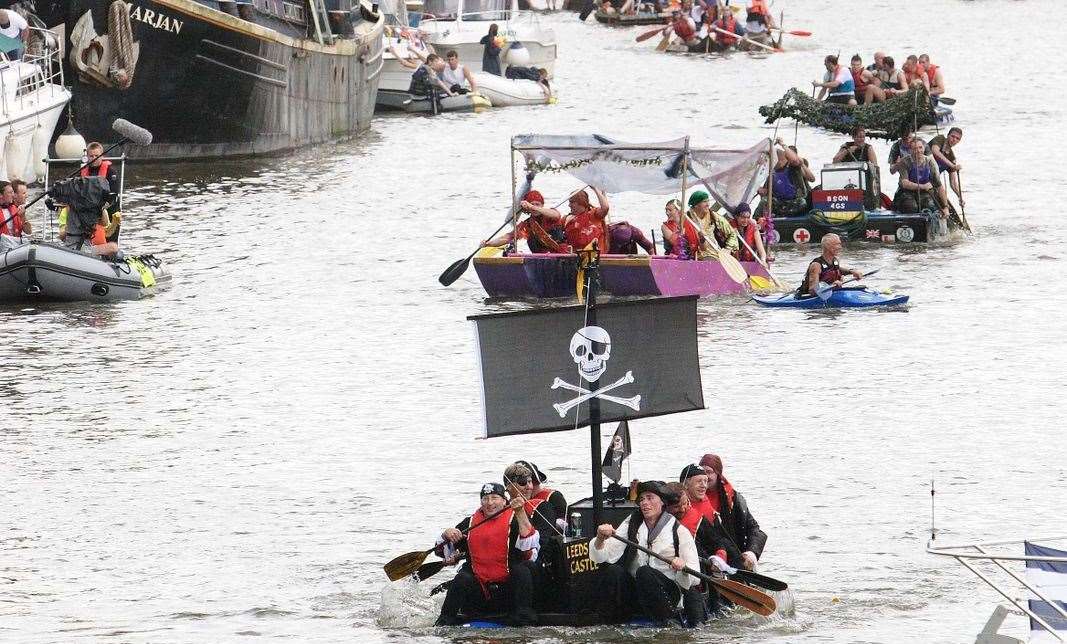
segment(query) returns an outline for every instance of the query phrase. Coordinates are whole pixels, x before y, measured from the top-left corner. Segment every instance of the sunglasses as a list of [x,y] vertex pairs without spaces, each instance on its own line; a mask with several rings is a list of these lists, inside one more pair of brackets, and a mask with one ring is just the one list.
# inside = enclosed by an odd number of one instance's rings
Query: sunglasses
[[527,476],[516,476],[509,478],[510,482],[516,485],[525,485],[529,483],[531,479]]

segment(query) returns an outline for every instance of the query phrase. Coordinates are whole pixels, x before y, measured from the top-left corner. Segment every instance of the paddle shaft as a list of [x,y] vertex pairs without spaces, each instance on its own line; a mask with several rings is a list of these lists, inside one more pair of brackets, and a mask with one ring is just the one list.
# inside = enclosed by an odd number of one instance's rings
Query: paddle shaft
[[658,33],[664,32],[664,27],[660,26],[639,35],[635,38],[636,42],[642,42],[649,39],[653,37]]
[[795,36],[804,37],[808,37],[812,35],[812,32],[808,31],[800,30],[785,30],[778,27],[770,28],[769,27],[769,31],[776,31]]
[[711,24],[711,28],[715,31],[734,38],[747,42],[772,52],[777,52],[778,50],[773,47],[764,44],[728,31],[715,26]]

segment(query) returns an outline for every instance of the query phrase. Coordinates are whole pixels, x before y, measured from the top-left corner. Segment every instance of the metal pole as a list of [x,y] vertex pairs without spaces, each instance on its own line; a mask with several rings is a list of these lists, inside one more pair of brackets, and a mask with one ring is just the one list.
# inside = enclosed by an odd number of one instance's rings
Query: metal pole
[[765,216],[769,218],[773,218],[773,178],[776,166],[775,159],[775,141],[771,140],[769,145],[768,170],[766,208]]
[[[590,438],[592,474],[593,519],[594,529],[601,524],[601,518],[603,511],[603,478],[602,473],[600,423],[600,400],[594,396],[589,402]],[[593,326],[597,324],[596,302],[598,286],[598,271],[599,251],[594,243],[594,251],[585,272],[586,284],[587,307],[586,326]],[[600,386],[599,378],[589,386],[592,391],[598,390]]]
[[[681,214],[675,241],[675,252],[681,258],[682,239],[686,239],[685,234],[685,226],[687,219],[687,207],[686,196],[687,186],[688,164],[689,136],[686,136],[683,151],[683,155],[681,167],[681,191],[680,208]],[[698,259],[699,251],[699,245],[698,248],[689,249],[690,255],[689,259],[694,260]],[[700,229],[697,233],[699,243]]]
[[511,191],[512,235],[513,244],[515,242],[515,238],[517,234],[517,222],[518,216],[516,198],[515,150],[513,144],[510,149],[511,169]]
[[[994,564],[1033,593],[1040,599],[1046,603],[1063,618],[1067,619],[1067,610],[1061,607],[1058,602],[1051,599],[1029,583],[1022,577],[1002,564],[1000,561],[992,560]],[[983,554],[989,554],[980,546],[975,546],[976,550]]]

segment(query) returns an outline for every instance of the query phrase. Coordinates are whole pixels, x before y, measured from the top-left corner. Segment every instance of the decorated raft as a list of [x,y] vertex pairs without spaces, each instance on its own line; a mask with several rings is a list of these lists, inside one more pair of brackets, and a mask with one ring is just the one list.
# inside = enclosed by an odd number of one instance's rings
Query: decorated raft
[[898,138],[904,131],[929,126],[942,126],[954,120],[951,108],[940,106],[935,108],[931,103],[929,94],[925,88],[914,88],[903,94],[880,103],[852,106],[819,101],[794,87],[774,103],[759,108],[759,112],[769,125],[781,118],[793,119],[806,124],[848,135],[856,125],[863,125],[868,137],[890,140]]
[[599,23],[619,27],[644,26],[663,24],[667,24],[670,20],[670,13],[665,13],[639,12],[634,14],[608,13],[598,10],[595,14],[595,18]]
[[[730,208],[750,200],[766,171],[769,141],[763,140],[746,150],[733,150],[689,147],[688,137],[667,142],[638,144],[617,143],[601,135],[520,135],[512,138],[512,164],[518,152],[524,157],[527,176],[545,172],[569,174],[588,186],[595,186],[609,194],[630,191],[659,195],[680,195],[689,187],[707,188],[716,200]],[[730,263],[725,256],[719,260],[681,260],[672,256],[602,254],[599,259],[602,290],[614,296],[710,296],[746,293],[752,283],[766,284],[770,274],[757,262]],[[478,253],[472,261],[485,291],[492,297],[539,298],[574,297],[580,279],[581,265],[577,254],[506,252],[503,256],[488,250]],[[518,194],[512,208],[511,229],[518,228]]]

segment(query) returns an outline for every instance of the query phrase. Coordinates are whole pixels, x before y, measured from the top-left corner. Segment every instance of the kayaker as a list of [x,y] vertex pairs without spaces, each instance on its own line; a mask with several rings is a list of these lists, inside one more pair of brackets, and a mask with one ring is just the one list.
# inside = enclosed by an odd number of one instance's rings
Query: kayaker
[[838,57],[834,55],[827,55],[824,60],[826,71],[822,82],[812,80],[812,86],[820,88],[817,100],[826,102],[851,105],[856,105],[855,86],[850,72],[838,63]]
[[[774,216],[794,216],[809,211],[808,199],[810,192],[810,184],[817,179],[805,159],[801,157],[793,146],[787,146],[780,138],[775,141],[777,147],[776,152],[775,168],[771,182],[773,192],[772,211]],[[767,186],[763,183],[756,192],[763,197],[757,208],[757,213],[766,213],[766,204]]]
[[737,232],[739,239],[738,249],[734,254],[739,261],[746,262],[759,262],[765,264],[767,259],[760,232],[757,225],[753,220],[750,206],[746,203],[740,203],[734,211],[734,217],[731,224]]
[[949,182],[962,207],[966,205],[961,191],[958,174],[961,167],[955,156],[955,147],[962,140],[962,130],[958,127],[953,127],[948,130],[947,135],[939,135],[930,140],[928,146],[930,152],[934,158],[940,172],[947,172],[949,176]]
[[[858,280],[862,278],[862,273],[857,270],[844,268],[840,266],[838,258],[842,249],[843,245],[839,236],[833,233],[826,233],[821,240],[822,254],[810,262],[801,285],[798,289],[797,295],[802,297],[808,294],[815,296],[820,284],[840,285],[844,273],[849,273]],[[703,460],[700,465],[705,466]]]
[[[601,617],[608,623],[624,622],[638,608],[658,625],[666,625],[684,591],[694,585],[697,580],[681,570],[686,567],[699,570],[699,559],[693,536],[665,508],[678,500],[662,481],[645,481],[638,488],[638,508],[616,528],[606,523],[598,526],[596,536],[588,545],[589,558],[600,566],[597,573]],[[668,564],[612,537],[617,531],[630,540],[671,558]]]
[[445,59],[446,64],[441,73],[440,78],[453,94],[458,94],[477,93],[477,85],[467,66],[460,63],[457,50],[450,50],[446,52]]
[[564,495],[559,491],[541,485],[547,480],[547,476],[531,461],[520,460],[515,462],[526,467],[532,472],[532,488],[533,498],[547,501],[555,511],[557,518],[556,523],[561,529],[565,529],[567,524],[567,513],[568,505]]
[[492,23],[488,29],[488,33],[480,39],[479,43],[484,46],[483,52],[482,71],[499,76],[503,76],[500,65],[500,56],[504,42],[502,38],[498,36],[499,27],[496,23]]
[[[497,483],[485,483],[480,490],[480,507],[475,513],[452,528],[445,529],[438,540],[437,553],[448,562],[455,563],[461,558],[457,547],[462,547],[468,554],[468,559],[450,584],[436,626],[461,625],[460,612],[472,613],[508,612],[514,625],[525,626],[536,624],[537,618],[533,608],[534,593],[532,563],[526,560],[525,553],[539,547],[539,535],[524,510],[524,501],[518,496],[507,502],[503,485]],[[471,529],[465,537],[463,531],[484,521],[484,525]]]
[[945,83],[939,66],[933,64],[930,59],[929,55],[924,53],[918,57],[920,67],[925,71],[929,82],[929,91],[932,103],[934,106],[938,105],[940,96],[944,95],[945,89]]
[[933,158],[925,153],[925,144],[919,137],[912,137],[910,144],[911,154],[900,159],[896,165],[900,175],[898,189],[894,198],[894,211],[901,213],[917,213],[927,209],[938,210],[943,218],[948,218],[947,194],[939,175],[937,165]]
[[604,253],[609,247],[606,219],[609,211],[610,205],[605,192],[595,187],[591,187],[598,201],[597,208],[591,205],[587,192],[583,189],[573,194],[569,199],[569,214],[564,217],[563,225],[567,243],[576,251],[585,249],[595,240],[599,249]]
[[723,463],[718,455],[708,453],[701,458],[700,465],[708,477],[708,497],[716,499],[717,511],[716,519],[726,538],[740,553],[740,565],[749,570],[754,570],[766,544],[767,536],[761,529],[751,513],[744,497],[736,491],[723,474]]
[[678,232],[683,216],[681,202],[676,198],[668,201],[665,206],[666,219],[661,226],[661,231],[664,242],[664,254],[678,257],[682,259],[696,259],[699,250],[703,239],[703,234],[699,232],[694,224],[686,218],[684,222],[684,236],[679,240]]
[[688,203],[690,209],[688,214],[704,237],[697,249],[697,259],[717,259],[717,252],[706,238],[713,236],[719,248],[733,255],[737,251],[739,244],[736,230],[724,216],[712,210],[709,194],[702,190],[697,190],[689,196]]
[[540,191],[532,190],[525,194],[519,205],[519,210],[529,216],[518,224],[514,232],[508,232],[494,239],[482,241],[481,246],[506,246],[519,239],[526,239],[531,253],[571,252],[569,248],[564,248],[565,235],[562,224],[562,217],[557,209],[544,207],[544,199]]
[[[503,482],[511,498],[520,497],[525,501],[524,509],[534,527],[543,538],[562,533],[556,523],[557,515],[555,509],[542,498],[535,498],[534,491],[533,475],[530,469],[519,463],[513,463],[506,468],[503,475]],[[528,558],[535,562],[538,558],[538,549],[529,551]]]

